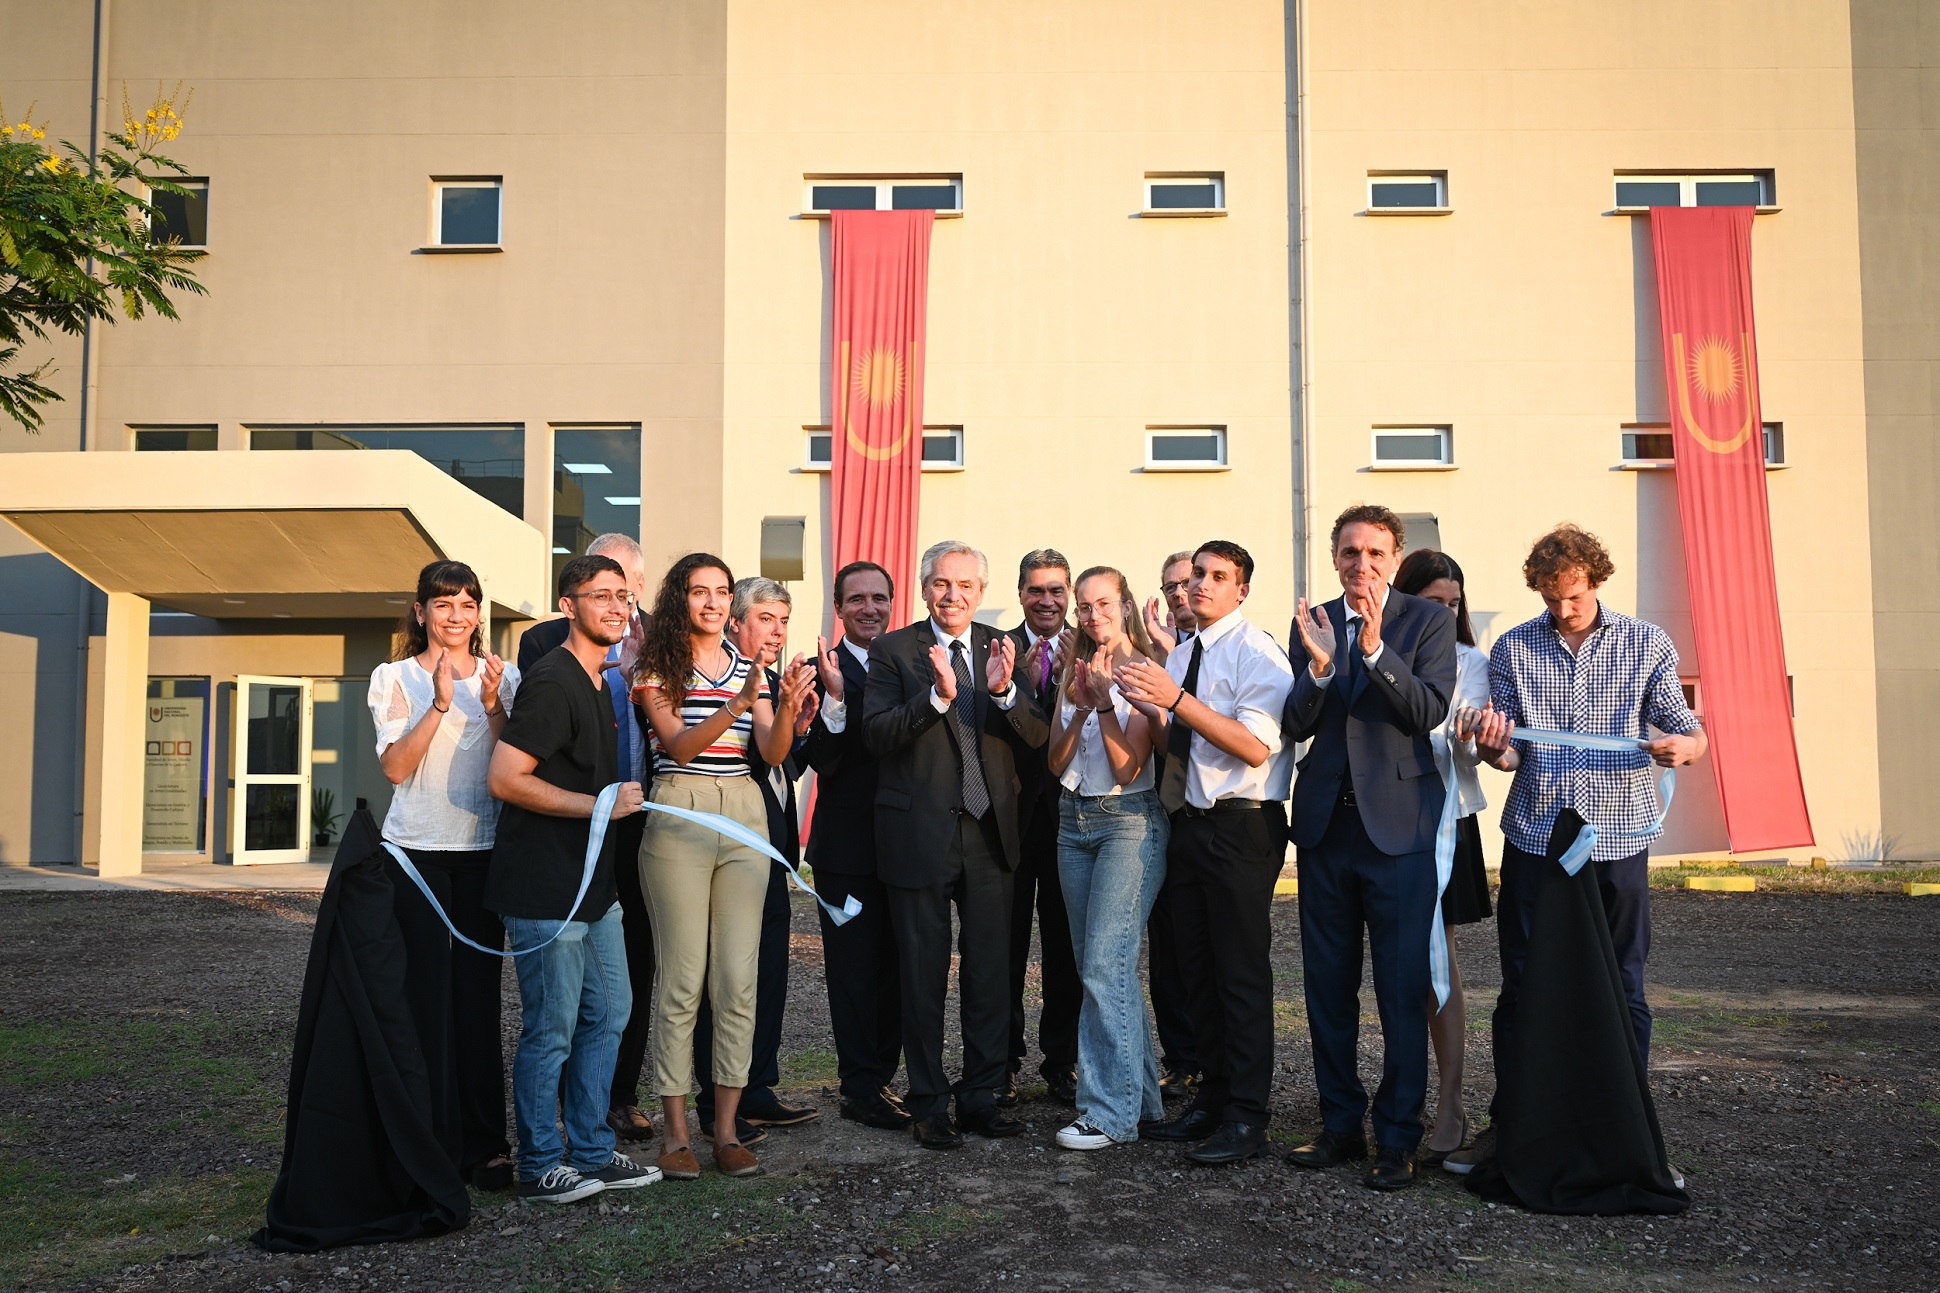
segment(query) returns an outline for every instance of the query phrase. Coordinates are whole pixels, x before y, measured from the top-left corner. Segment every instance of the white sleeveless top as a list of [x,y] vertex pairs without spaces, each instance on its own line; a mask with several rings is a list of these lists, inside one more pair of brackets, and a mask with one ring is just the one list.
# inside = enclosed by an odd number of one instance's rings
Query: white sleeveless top
[[[495,744],[481,698],[482,661],[469,679],[454,678],[452,702],[416,771],[396,787],[383,827],[383,838],[401,846],[433,851],[479,851],[493,847],[499,807],[487,788],[487,770]],[[435,693],[432,675],[413,658],[380,665],[372,674],[367,700],[375,723],[377,754],[406,735],[433,706]],[[511,711],[519,679],[517,667],[507,663],[500,685],[499,700],[508,715]]]

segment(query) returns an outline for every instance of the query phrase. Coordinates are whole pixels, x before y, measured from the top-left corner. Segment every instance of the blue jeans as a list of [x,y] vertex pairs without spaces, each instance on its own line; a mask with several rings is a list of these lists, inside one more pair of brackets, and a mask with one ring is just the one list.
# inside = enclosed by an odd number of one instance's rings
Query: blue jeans
[[1138,971],[1141,938],[1165,875],[1169,822],[1155,793],[1143,791],[1113,797],[1062,796],[1058,842],[1059,872],[1083,986],[1077,1066],[1079,1115],[1117,1141],[1136,1140],[1139,1122],[1163,1115],[1158,1074]]
[[[571,1150],[569,1165],[584,1172],[609,1164],[617,1141],[605,1118],[620,1036],[632,1011],[632,995],[625,954],[621,907],[615,902],[597,922],[571,921],[557,939],[535,953],[514,958],[522,1004],[522,1029],[513,1062],[515,1120],[519,1145],[518,1176],[523,1181],[536,1181],[568,1156],[559,1132],[560,1109]],[[503,919],[514,950],[543,943],[560,925],[559,921],[507,917]]]

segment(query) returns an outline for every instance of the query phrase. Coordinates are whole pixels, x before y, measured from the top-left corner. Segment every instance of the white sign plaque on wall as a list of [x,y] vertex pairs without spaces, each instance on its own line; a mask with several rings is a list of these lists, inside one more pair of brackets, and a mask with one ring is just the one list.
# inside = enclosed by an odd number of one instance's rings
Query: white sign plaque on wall
[[146,701],[143,852],[198,852],[202,846],[199,829],[205,698],[150,698]]

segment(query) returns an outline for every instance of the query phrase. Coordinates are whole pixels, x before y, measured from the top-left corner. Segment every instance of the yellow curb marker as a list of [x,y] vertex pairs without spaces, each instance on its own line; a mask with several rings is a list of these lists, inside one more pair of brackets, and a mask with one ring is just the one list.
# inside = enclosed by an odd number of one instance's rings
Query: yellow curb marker
[[1297,878],[1282,878],[1275,881],[1274,896],[1297,895],[1298,891],[1298,883]]
[[1756,878],[1751,876],[1689,876],[1684,879],[1684,887],[1689,890],[1696,890],[1720,892],[1752,892],[1756,890]]
[[1909,896],[1940,896],[1940,883],[1920,882],[1908,882],[1903,884],[1904,893]]

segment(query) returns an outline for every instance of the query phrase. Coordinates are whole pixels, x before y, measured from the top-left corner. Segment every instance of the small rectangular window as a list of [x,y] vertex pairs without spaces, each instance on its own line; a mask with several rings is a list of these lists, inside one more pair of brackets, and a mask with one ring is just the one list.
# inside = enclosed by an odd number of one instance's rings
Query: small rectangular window
[[502,183],[499,178],[473,178],[434,180],[434,246],[495,246],[502,242]]
[[[922,471],[960,471],[965,465],[963,428],[959,426],[940,426],[926,425],[922,439]],[[832,469],[832,431],[826,426],[805,427],[806,451],[804,472],[826,472]]]
[[1145,179],[1144,214],[1169,215],[1203,214],[1223,212],[1226,207],[1223,173],[1190,174],[1148,173]]
[[805,177],[805,215],[822,216],[838,210],[933,210],[941,217],[962,215],[963,185],[961,175],[888,177],[854,176]]
[[172,181],[186,191],[182,193],[151,190],[147,198],[155,210],[149,229],[150,243],[157,244],[173,242],[184,248],[201,248],[207,246],[207,229],[209,182],[206,178],[185,178]]
[[1219,426],[1153,426],[1146,429],[1146,459],[1144,467],[1147,472],[1211,470],[1222,470],[1228,467],[1226,428]]
[[[1676,457],[1671,429],[1663,424],[1635,424],[1623,428],[1621,439],[1621,461],[1624,466],[1663,466],[1672,464]],[[1779,422],[1764,422],[1762,426],[1763,461],[1768,468],[1785,466],[1785,448],[1784,425]]]
[[217,429],[213,426],[194,426],[190,427],[132,427],[134,449],[141,452],[212,451],[217,450]]
[[1373,432],[1373,465],[1377,468],[1426,468],[1452,466],[1452,428],[1447,426],[1398,426],[1375,428]]
[[1401,174],[1386,172],[1370,172],[1368,179],[1368,209],[1372,212],[1444,211],[1448,208],[1446,172],[1427,172],[1412,174]]
[[1775,172],[1765,170],[1734,173],[1690,173],[1622,172],[1615,175],[1615,202],[1618,211],[1640,211],[1659,206],[1749,206],[1768,209],[1775,206]]
[[1784,425],[1779,422],[1764,422],[1762,426],[1765,465],[1774,467],[1786,465],[1784,433]]

